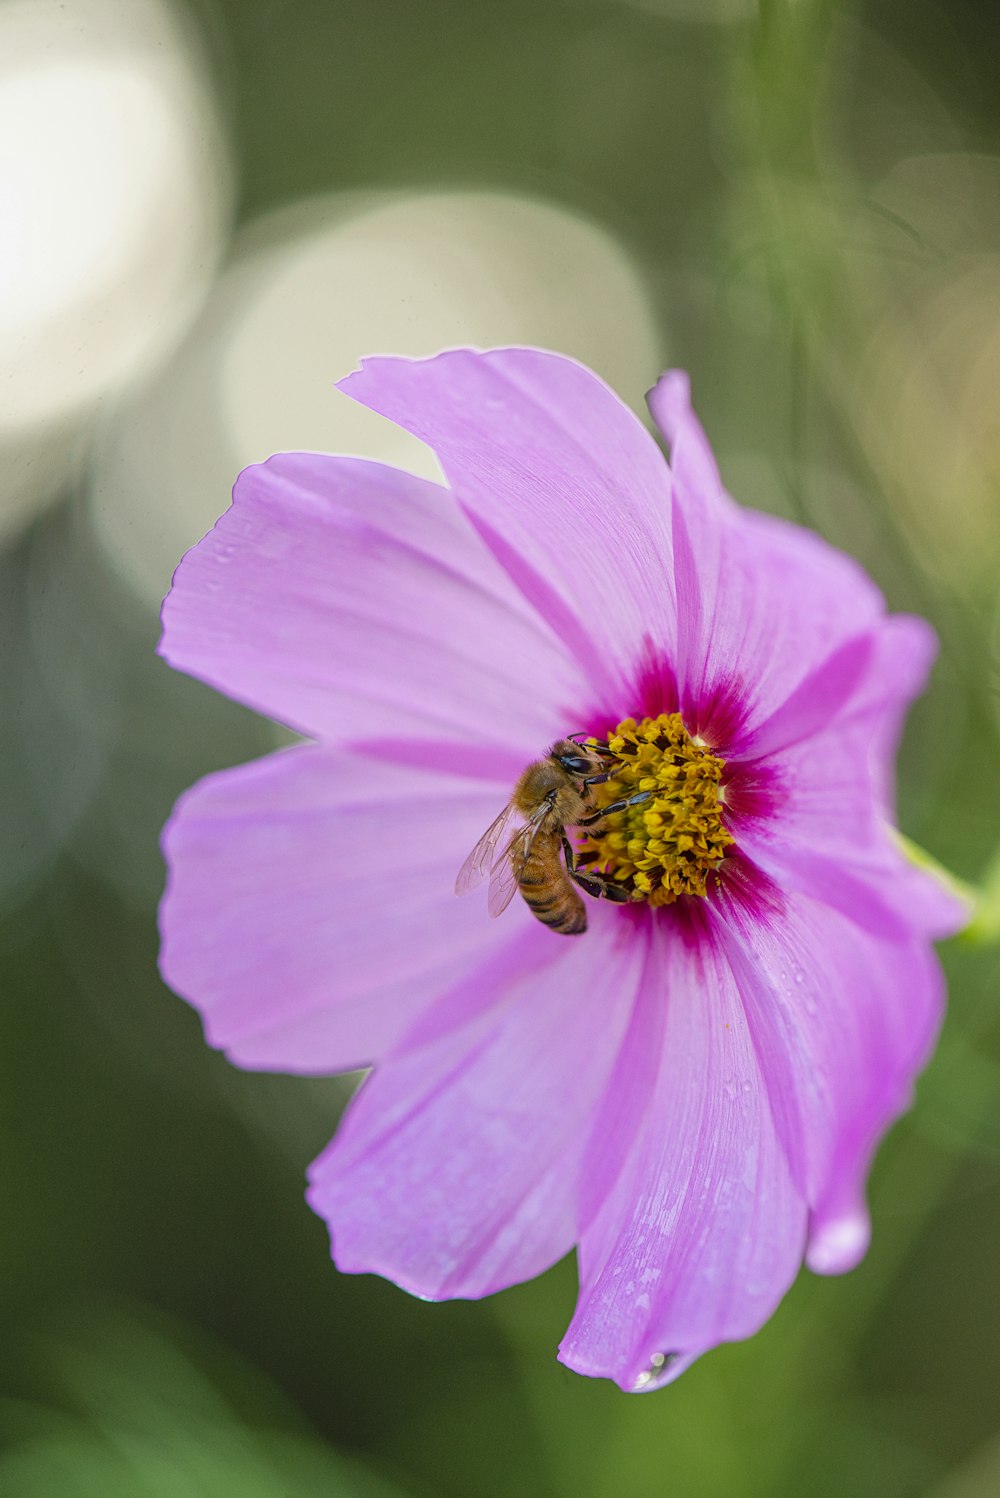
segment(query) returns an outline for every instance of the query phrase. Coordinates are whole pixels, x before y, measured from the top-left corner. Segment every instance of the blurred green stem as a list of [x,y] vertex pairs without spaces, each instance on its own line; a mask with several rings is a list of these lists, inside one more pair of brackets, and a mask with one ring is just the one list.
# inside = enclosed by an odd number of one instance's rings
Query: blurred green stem
[[929,853],[897,830],[895,835],[904,854],[911,863],[931,875],[950,893],[965,903],[969,911],[969,921],[958,934],[962,941],[978,946],[988,946],[1000,942],[1000,848],[994,855],[980,883],[974,886],[956,876]]
[[991,859],[980,886],[973,891],[976,903],[971,921],[961,934],[964,941],[979,946],[993,945],[1000,941],[1000,848]]

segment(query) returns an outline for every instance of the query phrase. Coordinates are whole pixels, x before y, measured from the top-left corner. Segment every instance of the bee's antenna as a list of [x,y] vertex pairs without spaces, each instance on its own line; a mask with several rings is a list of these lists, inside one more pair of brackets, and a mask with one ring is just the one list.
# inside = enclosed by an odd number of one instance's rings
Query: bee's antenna
[[600,755],[609,756],[613,754],[605,740],[597,740],[593,743],[589,742],[594,736],[583,730],[566,736],[568,741],[580,744],[591,752]]

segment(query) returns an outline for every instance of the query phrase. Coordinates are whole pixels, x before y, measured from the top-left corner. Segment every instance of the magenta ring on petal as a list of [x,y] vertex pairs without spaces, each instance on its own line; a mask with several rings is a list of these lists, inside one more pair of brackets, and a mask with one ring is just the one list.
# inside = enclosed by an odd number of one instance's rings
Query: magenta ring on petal
[[427,1299],[483,1296],[537,1273],[576,1247],[580,1300],[558,1355],[572,1368],[639,1392],[662,1386],[719,1343],[749,1336],[772,1314],[804,1260],[819,1273],[850,1269],[868,1245],[865,1180],[877,1142],[904,1108],[941,1023],[942,981],[930,940],[959,927],[965,913],[938,885],[905,864],[890,830],[893,754],[903,714],[928,671],[934,644],[922,621],[888,616],[877,588],[852,561],[794,525],[743,510],[727,495],[682,374],[665,375],[650,398],[671,450],[670,465],[640,420],[590,370],[550,352],[505,349],[368,360],[340,388],[430,444],[446,478],[440,486],[358,459],[287,453],[240,475],[231,509],[181,563],[163,613],[166,660],[316,741],[205,781],[179,802],[164,836],[170,875],[161,911],[164,976],[203,1014],[208,1038],[240,1065],[309,1073],[372,1066],[331,1144],[310,1170],[309,1203],[329,1224],[334,1259],[345,1272],[377,1271]]

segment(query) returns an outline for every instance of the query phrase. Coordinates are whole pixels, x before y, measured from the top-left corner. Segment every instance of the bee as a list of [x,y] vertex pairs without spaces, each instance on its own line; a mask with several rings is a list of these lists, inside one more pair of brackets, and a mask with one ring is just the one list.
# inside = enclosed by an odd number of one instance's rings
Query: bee
[[[530,764],[516,782],[510,801],[474,846],[456,878],[455,891],[461,896],[477,886],[490,871],[488,908],[493,917],[501,915],[519,890],[535,917],[558,934],[577,935],[587,930],[587,911],[574,883],[588,893],[622,903],[631,899],[627,889],[606,876],[580,870],[565,830],[567,826],[588,826],[625,807],[633,798],[595,811],[590,799],[590,787],[611,779],[615,771],[605,769],[606,759],[615,757],[606,744],[580,744],[572,737],[554,742],[545,758]],[[502,841],[518,814],[525,820],[506,842]]]

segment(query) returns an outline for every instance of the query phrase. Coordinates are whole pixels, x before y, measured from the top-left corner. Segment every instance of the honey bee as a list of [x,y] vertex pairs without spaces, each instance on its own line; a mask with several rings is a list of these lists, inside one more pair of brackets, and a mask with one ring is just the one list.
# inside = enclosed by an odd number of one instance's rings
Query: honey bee
[[[613,778],[604,765],[611,752],[606,745],[582,744],[570,737],[553,743],[546,757],[528,766],[516,783],[510,801],[475,845],[457,876],[455,888],[459,896],[476,887],[490,872],[488,910],[493,917],[501,915],[518,889],[536,918],[559,934],[578,935],[587,929],[587,912],[574,883],[595,897],[600,896],[622,903],[631,897],[626,889],[605,876],[580,870],[565,830],[568,825],[590,825],[625,806],[626,801],[595,811],[589,797],[590,787]],[[525,821],[504,844],[504,836],[518,814]]]

